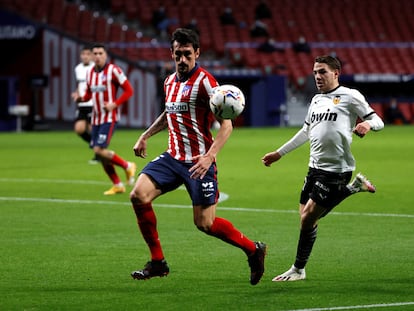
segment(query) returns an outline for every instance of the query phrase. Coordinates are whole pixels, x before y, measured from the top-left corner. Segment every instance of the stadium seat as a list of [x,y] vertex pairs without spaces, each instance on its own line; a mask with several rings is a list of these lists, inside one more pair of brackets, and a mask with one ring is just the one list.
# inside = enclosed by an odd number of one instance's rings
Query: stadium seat
[[370,103],[370,105],[374,110],[379,117],[383,120],[384,120],[385,114],[384,104],[379,102],[373,102],[375,103]]
[[64,12],[64,5],[63,1],[52,1],[47,22],[51,25],[57,27],[58,29],[62,29],[62,25]]
[[82,29],[79,28],[79,6],[73,3],[67,3],[64,9],[63,20],[63,24],[62,24],[64,31],[71,35],[76,36],[78,35],[78,31]]
[[103,43],[107,42],[108,37],[107,33],[108,33],[107,19],[106,18],[102,16],[99,16],[95,18],[95,27],[94,25],[95,36],[94,41]]
[[88,10],[83,10],[79,12],[79,26],[80,30],[79,34],[80,38],[84,40],[89,42],[93,41],[94,37],[94,23],[93,19],[92,12]]
[[412,123],[413,121],[413,114],[412,107],[411,109],[412,104],[408,102],[399,102],[397,105],[398,109],[400,110],[403,115],[405,119],[408,123]]

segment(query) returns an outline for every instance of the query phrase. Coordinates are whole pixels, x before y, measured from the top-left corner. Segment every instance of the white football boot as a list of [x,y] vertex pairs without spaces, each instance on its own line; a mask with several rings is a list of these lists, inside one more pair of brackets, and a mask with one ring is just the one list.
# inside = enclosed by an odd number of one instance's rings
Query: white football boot
[[360,192],[366,192],[375,193],[376,189],[374,185],[363,175],[359,172],[355,177],[353,181],[348,185],[348,189],[353,193]]
[[272,279],[273,282],[294,281],[302,280],[306,278],[306,274],[305,269],[299,269],[292,265],[292,267],[287,271],[282,274],[277,276]]

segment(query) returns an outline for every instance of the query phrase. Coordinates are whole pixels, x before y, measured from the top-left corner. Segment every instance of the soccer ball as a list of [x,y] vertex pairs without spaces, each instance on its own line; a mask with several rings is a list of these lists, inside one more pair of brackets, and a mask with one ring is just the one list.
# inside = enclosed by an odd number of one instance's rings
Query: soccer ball
[[214,88],[209,102],[211,110],[218,118],[225,119],[234,119],[242,113],[244,109],[245,105],[245,98],[243,92],[237,87],[233,85],[228,84],[226,85],[221,85]]

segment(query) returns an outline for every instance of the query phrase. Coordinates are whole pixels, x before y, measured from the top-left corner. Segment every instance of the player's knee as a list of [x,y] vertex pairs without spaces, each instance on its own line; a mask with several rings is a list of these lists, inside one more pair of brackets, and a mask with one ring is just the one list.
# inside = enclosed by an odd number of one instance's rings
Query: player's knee
[[207,233],[211,232],[210,231],[210,227],[208,226],[200,225],[196,225],[197,229],[202,232]]
[[202,231],[203,232],[208,234],[209,233],[211,229],[212,223],[205,221],[199,221],[195,220],[194,223],[198,230]]
[[141,204],[149,202],[153,201],[152,200],[152,199],[149,194],[148,194],[144,192],[140,191],[139,187],[134,187],[129,196],[130,198],[131,203],[136,204]]
[[129,197],[131,202],[134,204],[139,204],[143,203],[142,196],[139,192],[134,189],[130,192],[130,193]]

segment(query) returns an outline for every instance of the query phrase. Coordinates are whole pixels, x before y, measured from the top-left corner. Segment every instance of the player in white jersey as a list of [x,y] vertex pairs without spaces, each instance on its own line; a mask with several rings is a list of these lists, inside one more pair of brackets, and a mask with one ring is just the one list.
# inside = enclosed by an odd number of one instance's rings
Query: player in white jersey
[[134,188],[130,195],[131,200],[142,235],[148,246],[151,254],[151,259],[142,270],[135,271],[131,274],[134,279],[142,280],[157,276],[165,276],[170,272],[158,237],[156,217],[152,207],[152,201],[162,194],[175,189],[184,184],[192,200],[194,225],[203,232],[220,239],[243,250],[248,257],[248,262],[250,266],[250,283],[255,286],[260,280],[264,271],[264,262],[266,247],[264,243],[252,241],[234,227],[231,222],[215,215],[219,195],[217,177],[216,156],[228,139],[232,131],[232,120],[220,120],[221,126],[214,140],[210,131],[214,116],[209,107],[209,101],[213,87],[219,85],[212,75],[196,63],[200,53],[198,35],[193,30],[180,28],[173,33],[171,44],[171,56],[175,63],[176,72],[167,77],[164,84],[165,96],[165,110],[139,138],[134,146],[135,156],[146,157],[147,141],[150,137],[167,128],[169,132],[168,150],[146,165],[139,176]]
[[[78,135],[89,145],[91,140],[91,119],[93,104],[92,100],[85,102],[77,103],[76,116],[74,127],[74,132]],[[74,71],[77,84],[77,88],[74,94],[79,94],[81,97],[85,95],[87,87],[86,79],[88,71],[93,68],[94,64],[92,60],[92,53],[91,48],[85,46],[81,50],[80,54],[80,58],[81,62],[75,67]],[[97,163],[97,159],[96,156],[88,163],[93,164]]]
[[[275,277],[272,281],[293,281],[305,279],[305,267],[311,253],[317,234],[318,221],[327,214],[343,200],[352,194],[363,191],[375,192],[375,188],[361,173],[357,174],[354,180],[350,183],[352,173],[355,169],[355,161],[351,151],[352,133],[362,137],[371,130],[376,131],[381,130],[384,126],[383,122],[369,105],[362,94],[357,90],[344,87],[339,85],[340,63],[336,58],[329,56],[320,56],[315,59],[313,70],[316,85],[320,93],[313,97],[306,117],[304,126],[297,132],[295,136],[275,151],[266,154],[262,159],[264,165],[269,166],[286,154],[308,141],[310,142],[310,152],[309,169],[300,197],[300,208],[301,226],[295,262],[289,270],[282,274]],[[356,124],[358,116],[363,121]]]

